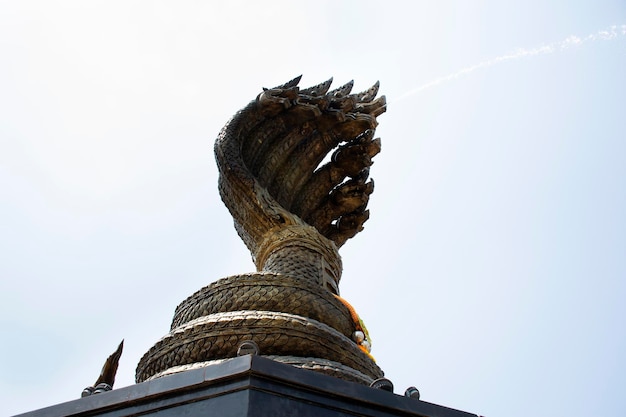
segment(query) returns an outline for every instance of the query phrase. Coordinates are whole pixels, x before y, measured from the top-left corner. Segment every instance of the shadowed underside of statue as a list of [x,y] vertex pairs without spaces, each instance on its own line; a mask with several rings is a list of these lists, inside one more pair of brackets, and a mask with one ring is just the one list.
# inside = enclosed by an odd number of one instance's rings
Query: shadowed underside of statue
[[351,306],[338,296],[342,267],[338,248],[361,231],[369,215],[367,204],[374,187],[373,181],[368,179],[372,159],[380,150],[380,140],[373,138],[378,116],[385,111],[385,97],[376,98],[379,83],[361,93],[351,94],[352,82],[330,91],[331,80],[306,89],[298,89],[299,77],[281,86],[264,90],[225,125],[215,144],[215,153],[220,174],[219,189],[221,197],[233,217],[236,230],[252,254],[258,272],[221,279],[195,293],[177,307],[169,333],[144,355],[137,368],[136,380],[140,381],[234,357],[243,342],[252,341],[261,355],[296,366],[367,384],[384,375],[369,354],[367,333]]

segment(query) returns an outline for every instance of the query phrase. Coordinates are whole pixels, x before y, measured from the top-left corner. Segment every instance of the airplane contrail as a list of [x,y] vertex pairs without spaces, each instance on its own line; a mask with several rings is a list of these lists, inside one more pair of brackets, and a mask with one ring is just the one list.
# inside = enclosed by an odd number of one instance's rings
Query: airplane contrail
[[509,53],[462,69],[449,75],[438,78],[409,91],[394,100],[393,103],[403,100],[426,89],[430,88],[461,77],[477,70],[490,67],[507,61],[511,61],[533,56],[553,53],[557,51],[579,46],[585,43],[601,40],[612,40],[626,35],[626,24],[619,25],[613,25],[606,29],[600,30],[584,37],[580,37],[572,35],[563,40],[531,49],[521,48]]

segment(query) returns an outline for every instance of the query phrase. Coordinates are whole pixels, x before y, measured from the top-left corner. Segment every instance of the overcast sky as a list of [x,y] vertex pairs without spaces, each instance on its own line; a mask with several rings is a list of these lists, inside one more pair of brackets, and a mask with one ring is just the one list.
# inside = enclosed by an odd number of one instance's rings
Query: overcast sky
[[376,182],[365,230],[342,248],[344,269],[340,292],[360,312],[373,338],[373,354],[400,395],[410,384],[419,387],[423,400],[488,416],[624,416],[626,376],[626,4],[623,0],[566,1],[304,2],[112,1],[0,1],[0,321],[3,330],[0,348],[0,400],[4,416],[76,399],[84,387],[94,382],[106,357],[125,339],[116,387],[133,384],[136,362],[168,329],[175,307],[190,294],[219,278],[255,270],[219,196],[212,143],[226,120],[262,91],[303,73],[302,87],[334,77],[337,86],[354,78],[357,92],[379,80],[390,105],[377,130],[384,146],[370,173]]

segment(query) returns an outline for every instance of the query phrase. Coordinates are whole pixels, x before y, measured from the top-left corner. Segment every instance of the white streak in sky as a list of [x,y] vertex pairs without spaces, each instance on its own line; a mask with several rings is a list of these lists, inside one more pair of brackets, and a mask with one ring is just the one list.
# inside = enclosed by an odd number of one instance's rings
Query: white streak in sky
[[570,36],[561,41],[551,43],[546,45],[531,49],[520,48],[511,53],[494,58],[460,70],[456,72],[443,77],[438,78],[408,92],[397,98],[394,102],[399,101],[427,89],[464,76],[479,69],[487,68],[507,61],[511,61],[533,56],[552,53],[573,47],[577,47],[585,43],[601,40],[612,40],[626,35],[626,24],[618,26],[614,25],[608,28],[586,36],[587,37]]

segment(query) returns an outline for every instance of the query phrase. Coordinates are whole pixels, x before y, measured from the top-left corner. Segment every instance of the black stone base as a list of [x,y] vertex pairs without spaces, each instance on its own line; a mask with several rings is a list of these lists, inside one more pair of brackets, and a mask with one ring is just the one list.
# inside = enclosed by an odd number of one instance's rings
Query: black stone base
[[222,363],[167,376],[161,378],[33,411],[19,415],[23,417],[99,416],[116,417],[152,415],[160,417],[186,416],[221,417],[269,417],[296,416],[300,417],[377,416],[469,417],[476,415],[401,396],[382,390],[372,388],[283,364],[261,357],[248,355],[228,360]]

